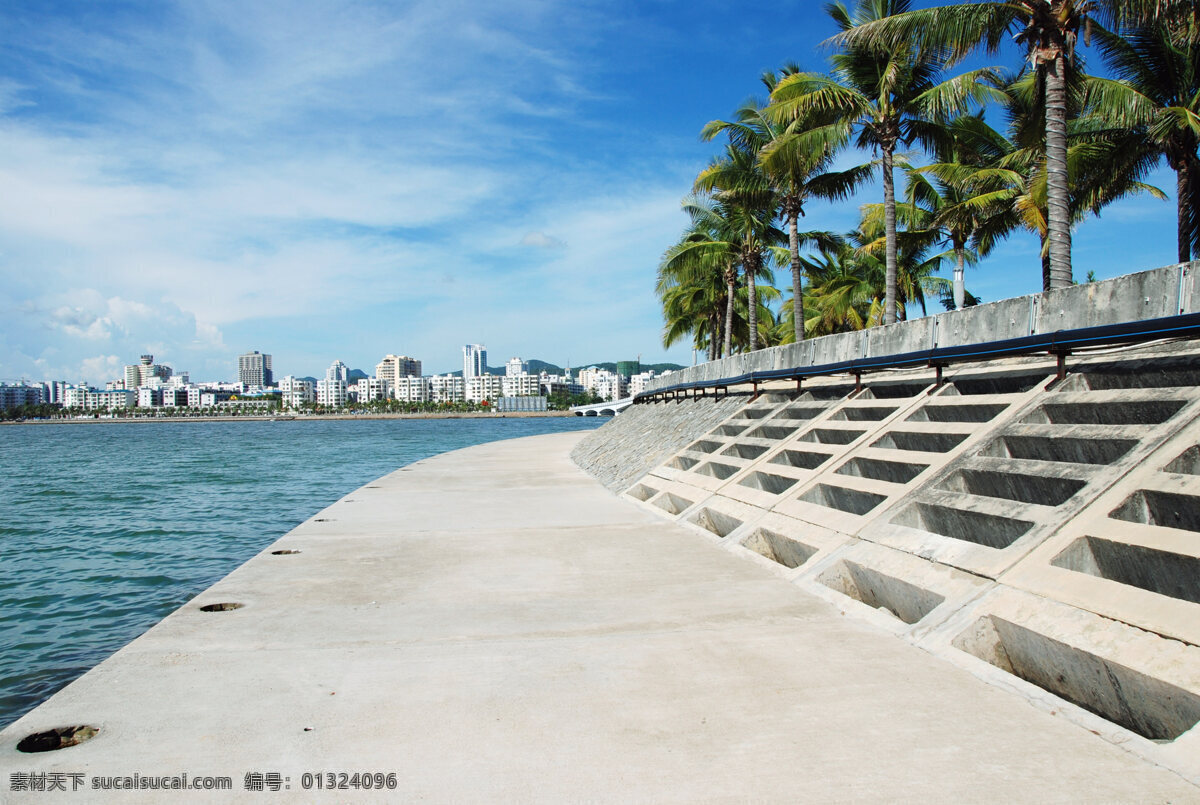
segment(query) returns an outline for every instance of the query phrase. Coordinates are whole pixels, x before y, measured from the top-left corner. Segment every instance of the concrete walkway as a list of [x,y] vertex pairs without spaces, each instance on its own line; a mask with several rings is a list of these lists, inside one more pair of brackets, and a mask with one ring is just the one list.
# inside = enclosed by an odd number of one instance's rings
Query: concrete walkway
[[[614,496],[572,464],[566,454],[581,434],[560,434],[485,445],[428,459],[367,485],[302,525],[0,735],[0,802],[145,802],[576,801],[1200,802],[1200,789],[893,637],[858,623],[758,566],[722,551],[703,535],[663,521]],[[233,792],[146,792],[17,793],[11,775],[50,771],[98,776],[219,775],[233,778]],[[301,790],[304,772],[395,772],[398,789],[385,792]],[[96,737],[75,747],[37,754],[17,753],[17,740],[42,729],[85,724],[101,728]],[[259,793],[243,790],[247,772],[278,773],[289,789]],[[226,602],[245,604],[231,611],[203,613],[198,606]]]

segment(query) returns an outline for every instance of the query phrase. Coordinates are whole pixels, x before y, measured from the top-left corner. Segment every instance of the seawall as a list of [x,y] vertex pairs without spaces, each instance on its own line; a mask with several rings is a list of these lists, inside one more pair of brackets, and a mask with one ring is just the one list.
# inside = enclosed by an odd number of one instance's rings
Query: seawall
[[[623,497],[792,583],[851,617],[897,637],[1124,749],[1200,783],[1200,401],[1200,344],[1177,342],[1072,357],[1068,376],[1059,383],[1054,358],[1030,358],[958,366],[946,371],[939,387],[933,368],[863,376],[861,389],[845,377],[770,384],[759,397],[681,399],[645,403],[583,439],[572,455],[599,478],[627,480]],[[643,473],[644,456],[655,453],[655,431],[673,446],[687,433],[693,441]],[[628,456],[622,467],[606,451],[615,445]]]

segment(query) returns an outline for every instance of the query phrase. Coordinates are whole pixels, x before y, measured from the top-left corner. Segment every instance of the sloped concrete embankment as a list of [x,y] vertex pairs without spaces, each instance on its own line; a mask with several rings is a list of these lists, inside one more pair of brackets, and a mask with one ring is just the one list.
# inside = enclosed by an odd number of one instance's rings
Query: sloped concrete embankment
[[[959,368],[939,388],[931,371],[865,377],[863,391],[835,378],[777,387],[701,432],[705,401],[644,404],[587,437],[573,454],[586,470],[602,444],[628,446],[633,469],[655,448],[646,433],[660,417],[672,440],[695,432],[692,442],[628,482],[622,495],[784,578],[844,610],[1137,754],[1200,783],[1200,401],[1200,353],[1176,346],[1132,351],[1076,362],[1065,382],[1055,383],[1053,362],[1030,360]],[[609,478],[630,477],[614,469],[609,456],[603,470]],[[685,406],[695,428],[678,427]]]

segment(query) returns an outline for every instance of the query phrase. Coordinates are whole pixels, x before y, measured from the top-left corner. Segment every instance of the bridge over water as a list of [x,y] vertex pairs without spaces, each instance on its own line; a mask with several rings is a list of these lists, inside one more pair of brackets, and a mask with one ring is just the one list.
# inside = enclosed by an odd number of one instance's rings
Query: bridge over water
[[569,409],[579,416],[613,416],[631,405],[633,401],[632,396],[619,400],[584,406],[574,406]]

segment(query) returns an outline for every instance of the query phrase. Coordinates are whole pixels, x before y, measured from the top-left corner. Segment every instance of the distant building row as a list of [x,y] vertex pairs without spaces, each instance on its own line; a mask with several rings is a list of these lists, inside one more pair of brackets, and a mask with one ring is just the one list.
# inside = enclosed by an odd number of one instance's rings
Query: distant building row
[[[389,354],[375,367],[375,376],[350,382],[350,370],[342,361],[333,362],[322,381],[289,376],[281,379],[275,388],[271,355],[254,351],[238,356],[238,383],[191,383],[187,372],[175,373],[171,367],[154,363],[153,354],[142,355],[138,364],[126,366],[122,377],[109,382],[104,390],[64,382],[0,384],[0,409],[47,403],[86,410],[112,410],[131,407],[252,408],[279,399],[285,407],[296,408],[313,403],[328,407],[341,407],[351,403],[389,399],[414,403],[476,403],[548,396],[563,392],[570,394],[592,393],[609,402],[639,393],[655,375],[653,371],[622,375],[640,368],[636,362],[622,362],[617,372],[591,367],[580,371],[576,379],[569,368],[561,375],[528,372],[528,363],[517,356],[506,362],[504,376],[487,374],[487,353],[484,345],[472,344],[463,347],[464,362],[463,375],[422,376],[422,362],[409,356]],[[518,410],[521,404],[512,403],[509,407]]]

